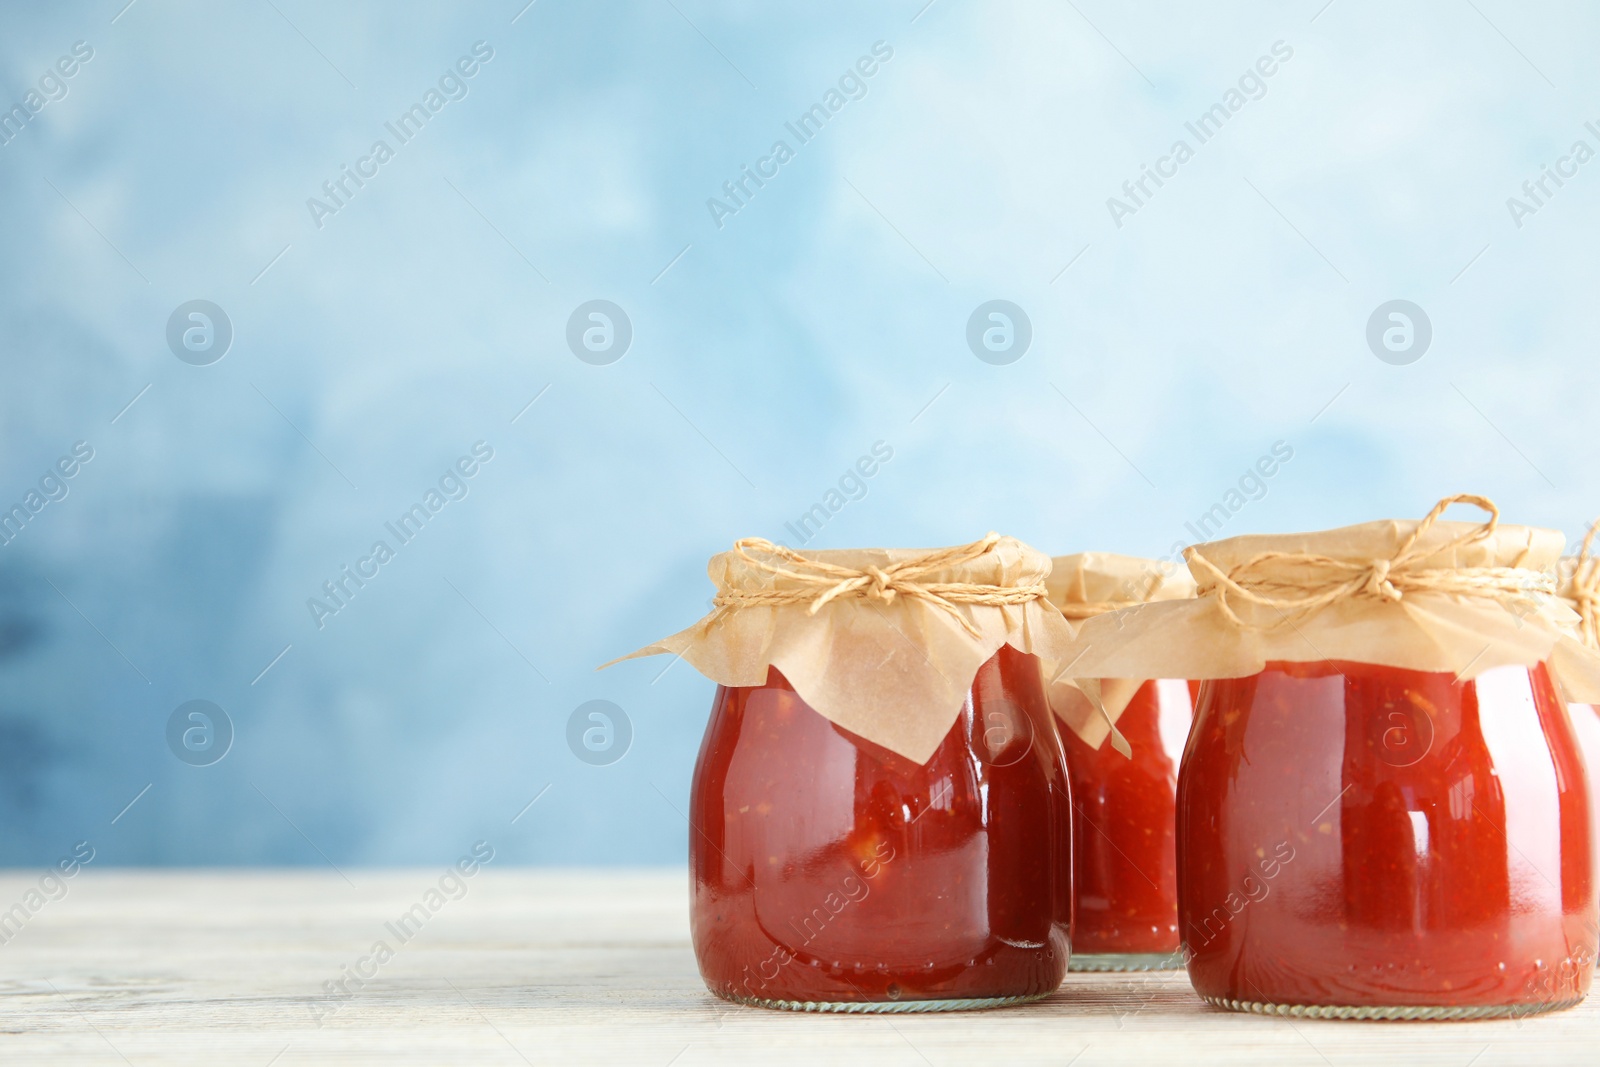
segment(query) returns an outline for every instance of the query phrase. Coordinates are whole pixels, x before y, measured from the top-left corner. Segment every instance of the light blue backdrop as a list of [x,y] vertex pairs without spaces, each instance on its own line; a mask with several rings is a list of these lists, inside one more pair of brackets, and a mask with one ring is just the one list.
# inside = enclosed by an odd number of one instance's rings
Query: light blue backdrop
[[[1164,556],[1197,534],[1311,528],[1423,511],[1449,491],[1492,494],[1514,519],[1579,531],[1600,506],[1595,414],[1600,167],[1573,143],[1600,149],[1596,14],[1580,4],[1298,2],[1293,4],[927,3],[769,5],[711,0],[352,5],[99,0],[0,10],[0,143],[0,507],[23,506],[0,561],[0,863],[42,864],[91,839],[102,863],[359,865],[441,862],[486,838],[509,863],[681,863],[687,784],[713,687],[685,665],[643,660],[596,675],[593,666],[692,622],[706,607],[705,558],[744,534],[797,542],[786,523],[834,502],[810,546],[953,544],[999,529],[1055,553],[1092,548]],[[568,742],[568,718],[589,700],[613,701],[632,724],[627,754],[609,765],[581,761]],[[1391,299],[1418,304],[1433,334],[1420,360],[1392,365],[1368,347],[1368,318]],[[980,361],[966,340],[973,310],[994,299],[1020,307],[1032,338],[1014,363]],[[593,299],[617,304],[632,332],[619,362],[585,362],[568,343],[568,318]],[[188,700],[212,701],[233,725],[232,749],[209,767],[185,764],[187,712],[169,741],[169,718]],[[233,338],[215,363],[223,322],[172,315],[195,299],[220,307]],[[878,443],[893,455],[860,483],[840,478]],[[385,527],[420,502],[428,522],[405,543]],[[1293,455],[1259,483],[1244,477],[1279,441]]]

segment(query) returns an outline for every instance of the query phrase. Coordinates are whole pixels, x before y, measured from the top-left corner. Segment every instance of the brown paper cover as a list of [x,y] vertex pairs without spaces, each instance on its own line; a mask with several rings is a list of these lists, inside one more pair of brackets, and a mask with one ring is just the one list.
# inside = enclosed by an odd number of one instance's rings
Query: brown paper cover
[[[1196,586],[1187,569],[1159,561],[1099,552],[1054,557],[1046,584],[1051,601],[1070,619],[1086,619],[1147,602],[1193,598]],[[1115,730],[1115,724],[1147,677],[1123,678],[1076,677],[1078,666],[1065,661],[1042,660],[1042,671],[1052,708],[1062,723],[1086,744],[1097,749],[1110,737],[1118,750],[1128,754],[1128,747]]]
[[[1007,643],[1025,653],[1058,656],[1070,639],[1070,627],[1043,595],[1042,582],[1052,566],[1047,556],[1010,537],[996,537],[991,548],[972,559],[919,574],[916,583],[1038,588],[1038,596],[1011,604],[955,603],[952,611],[914,596],[856,596],[832,598],[812,613],[814,601],[719,608],[695,625],[622,658],[677,653],[714,682],[727,686],[765,685],[769,666],[777,667],[805,702],[831,722],[920,764],[928,761],[959,715],[979,667]],[[737,550],[714,555],[707,571],[720,592],[809,594],[815,587],[753,567]],[[942,550],[870,549],[807,552],[806,559],[867,575]]]
[[[1600,701],[1600,658],[1574,637],[1577,615],[1549,591],[1564,538],[1558,531],[1520,526],[1388,519],[1314,533],[1242,536],[1193,547],[1189,561],[1200,594],[1196,599],[1155,602],[1086,621],[1077,630],[1069,656],[1074,674],[1097,677],[1227,678],[1254,675],[1270,661],[1348,660],[1473,678],[1494,666],[1547,664],[1573,701]],[[1364,573],[1363,588],[1302,614],[1229,596],[1224,605],[1216,576],[1195,558],[1196,553],[1225,574],[1251,569],[1256,587],[1279,597],[1328,586],[1330,574]],[[1454,571],[1469,577],[1485,568],[1509,568],[1495,580],[1517,582],[1519,589],[1474,596],[1444,589]],[[1407,588],[1391,598],[1383,585],[1389,562],[1400,556],[1419,527],[1423,528],[1409,551],[1415,585],[1439,584],[1440,588]]]

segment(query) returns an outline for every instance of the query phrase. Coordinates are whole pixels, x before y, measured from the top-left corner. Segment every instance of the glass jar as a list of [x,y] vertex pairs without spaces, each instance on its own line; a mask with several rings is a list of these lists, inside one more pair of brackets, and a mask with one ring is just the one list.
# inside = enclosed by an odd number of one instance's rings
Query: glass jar
[[1133,751],[1129,759],[1107,744],[1092,748],[1070,730],[1061,730],[1074,808],[1072,861],[1075,910],[1071,970],[1145,970],[1181,967],[1175,844],[1175,800],[1179,765],[1191,720],[1190,688],[1184,680],[1144,681],[1116,722]]
[[1207,682],[1183,760],[1178,795],[1180,921],[1193,985],[1206,1001],[1232,1009],[1339,1018],[1469,1018],[1522,1014],[1576,1004],[1589,988],[1595,956],[1596,905],[1586,778],[1573,729],[1544,665],[1494,667],[1474,679],[1352,662],[1268,663],[1258,675]]
[[1034,658],[1005,645],[979,669],[959,717],[927,763],[922,765],[862,739],[816,714],[773,667],[763,687],[719,687],[692,781],[690,818],[691,928],[699,969],[713,994],[763,1007],[850,1012],[909,1012],[996,1006],[1044,997],[1059,985],[1068,966],[1071,895],[1064,875],[1071,846],[1069,783]]

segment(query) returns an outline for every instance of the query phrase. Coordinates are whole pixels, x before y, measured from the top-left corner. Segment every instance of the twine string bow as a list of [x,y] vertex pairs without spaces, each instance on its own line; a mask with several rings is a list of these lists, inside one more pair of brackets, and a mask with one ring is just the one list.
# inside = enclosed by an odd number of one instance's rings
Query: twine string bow
[[1043,584],[1009,585],[957,582],[926,582],[918,580],[933,572],[967,563],[991,552],[1002,538],[994,532],[970,544],[933,551],[883,566],[845,567],[810,557],[762,538],[744,538],[734,543],[733,553],[748,566],[796,587],[781,589],[750,590],[722,587],[712,602],[718,610],[708,620],[716,618],[722,611],[738,607],[808,604],[807,613],[815,616],[825,605],[841,598],[865,598],[891,603],[898,597],[923,602],[950,615],[970,637],[980,637],[980,632],[958,605],[1017,605],[1047,596]]
[[[1459,494],[1440,500],[1404,539],[1392,557],[1363,560],[1339,559],[1320,554],[1275,551],[1263,552],[1226,571],[1206,557],[1197,545],[1185,549],[1185,557],[1202,577],[1200,596],[1213,595],[1223,616],[1240,629],[1262,630],[1298,621],[1340,600],[1363,597],[1399,604],[1408,593],[1433,592],[1500,600],[1530,600],[1555,591],[1551,577],[1519,566],[1528,549],[1509,567],[1460,567],[1429,565],[1438,557],[1453,550],[1488,540],[1498,529],[1499,509],[1489,498],[1471,494]],[[1418,544],[1450,505],[1467,502],[1489,515],[1485,522],[1426,551]],[[1235,601],[1275,610],[1281,618],[1265,624],[1246,622],[1235,609]],[[1589,591],[1600,599],[1599,560],[1588,560]]]

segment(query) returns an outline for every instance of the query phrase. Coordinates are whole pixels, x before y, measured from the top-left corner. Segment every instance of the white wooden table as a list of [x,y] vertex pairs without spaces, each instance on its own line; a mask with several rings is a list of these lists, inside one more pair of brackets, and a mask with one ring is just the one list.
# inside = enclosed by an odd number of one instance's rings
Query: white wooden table
[[[1211,1011],[1194,996],[1183,976],[1071,975],[1056,996],[1030,1006],[982,1013],[885,1017],[799,1015],[736,1007],[710,998],[698,979],[688,939],[686,877],[682,872],[538,871],[488,867],[466,883],[466,895],[444,903],[403,942],[387,927],[436,885],[442,871],[296,872],[141,872],[87,869],[69,884],[66,897],[44,903],[0,948],[0,987],[7,995],[0,1031],[0,1063],[190,1064],[289,1067],[327,1063],[420,1064],[620,1063],[683,1067],[705,1063],[872,1063],[876,1067],[975,1064],[1243,1063],[1487,1065],[1497,1063],[1594,1063],[1600,1052],[1600,997],[1567,1012],[1512,1021],[1452,1024],[1295,1022]],[[39,884],[36,872],[0,874],[0,911]],[[351,973],[351,967],[375,976],[347,983],[349,998],[329,999],[323,985]],[[368,953],[381,938],[396,952],[380,966]]]

